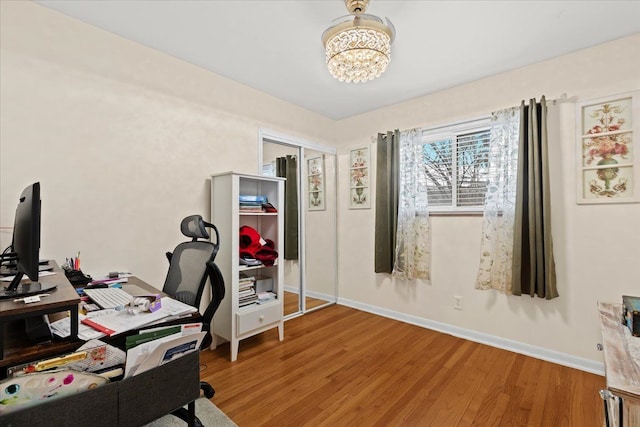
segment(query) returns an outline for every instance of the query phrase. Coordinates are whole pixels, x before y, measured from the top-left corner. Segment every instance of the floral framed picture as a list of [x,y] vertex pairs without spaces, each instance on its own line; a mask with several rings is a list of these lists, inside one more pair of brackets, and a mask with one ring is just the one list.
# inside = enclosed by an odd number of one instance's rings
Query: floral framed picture
[[321,210],[325,210],[325,189],[324,166],[324,155],[310,158],[307,159],[307,180],[308,210],[312,211]]
[[629,93],[581,102],[576,107],[577,127],[577,202],[581,204],[630,203],[640,201],[640,141],[639,119],[640,115],[640,90]]
[[370,208],[370,156],[368,147],[364,147],[351,150],[349,156],[349,209],[366,209]]

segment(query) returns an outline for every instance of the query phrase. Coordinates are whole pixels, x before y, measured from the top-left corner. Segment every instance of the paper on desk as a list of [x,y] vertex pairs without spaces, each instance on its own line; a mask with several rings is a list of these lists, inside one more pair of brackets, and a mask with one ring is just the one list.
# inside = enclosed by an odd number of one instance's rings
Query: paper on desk
[[[78,319],[79,323],[78,330],[78,338],[84,341],[88,341],[94,339],[98,339],[107,335],[91,327],[80,323],[85,316],[79,314]],[[50,323],[51,330],[57,337],[65,338],[70,336],[71,318],[67,316],[54,322]]]
[[195,334],[188,334],[184,335],[181,333],[170,335],[157,340],[141,344],[129,350],[127,355],[124,378],[137,375],[148,370],[164,364],[191,352],[198,350],[206,333],[202,332]]
[[176,316],[193,313],[198,310],[194,307],[189,305],[181,302],[169,297],[163,297],[161,301],[162,306],[160,311],[164,312],[169,316]]
[[161,301],[161,308],[154,312],[131,313],[126,310],[119,311],[108,315],[83,319],[82,323],[92,327],[110,336],[145,326],[171,316],[177,316],[197,311],[196,308],[175,300],[169,297],[163,297]]
[[105,349],[105,353],[99,353],[102,357],[98,360],[87,366],[83,369],[77,369],[83,366],[82,363],[79,367],[71,366],[72,368],[84,371],[92,372],[124,364],[126,359],[126,353],[118,348],[96,339],[88,341],[77,350],[82,351],[98,350],[104,347]]
[[132,313],[126,310],[123,310],[109,315],[83,319],[82,323],[92,327],[110,336],[131,330],[136,329],[161,319],[168,315],[160,310],[154,312]]
[[172,321],[181,318],[187,317],[194,313],[198,311],[196,308],[181,302],[173,299],[169,297],[162,297],[162,307],[168,315],[161,319],[148,325],[154,325]]

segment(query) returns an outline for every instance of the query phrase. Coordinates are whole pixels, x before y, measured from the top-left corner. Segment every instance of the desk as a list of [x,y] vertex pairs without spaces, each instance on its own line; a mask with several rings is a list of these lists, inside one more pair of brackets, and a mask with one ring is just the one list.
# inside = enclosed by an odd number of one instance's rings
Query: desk
[[[49,425],[54,419],[56,426],[80,426],[89,425],[95,427],[132,426],[143,425],[159,418],[183,406],[188,405],[190,426],[195,425],[195,400],[200,396],[200,375],[199,352],[196,351],[136,376],[107,384],[97,388],[66,397],[53,400],[4,415],[0,416],[0,425],[18,426]],[[142,293],[163,293],[138,278],[129,278],[123,289],[135,295]],[[46,354],[33,353],[37,356],[25,362],[41,359],[51,353],[51,347]],[[189,318],[179,319],[178,323],[198,320],[199,313]],[[71,287],[72,292],[76,295],[75,309],[77,314],[79,299],[75,290]],[[76,341],[71,343],[73,351],[79,347],[80,343]],[[124,340],[124,334],[119,334],[114,338]],[[58,349],[63,348],[54,344],[52,348]],[[111,339],[102,339],[107,342],[114,343]],[[66,277],[62,273],[61,277],[66,281]],[[56,354],[61,354],[66,351],[61,351]]]
[[[60,354],[72,352],[80,346],[77,337],[78,322],[71,322],[72,329],[71,333],[73,338],[62,339],[54,337],[53,341],[34,345],[29,343],[25,336],[22,327],[18,330],[10,328],[17,320],[40,314],[49,314],[70,311],[72,316],[77,316],[78,312],[79,296],[62,271],[56,265],[54,269],[58,274],[41,278],[58,284],[58,288],[40,302],[27,305],[23,303],[15,303],[11,300],[0,300],[0,350],[4,350],[0,355],[4,353],[0,360],[0,379],[7,377],[5,368]],[[127,282],[123,284],[123,289],[132,295],[151,294],[157,294],[166,295],[151,285],[135,277],[130,277]],[[136,331],[105,339],[109,343],[119,347],[123,346],[125,336]],[[199,313],[195,313],[192,317],[176,320],[174,324],[198,321]],[[60,313],[60,317],[66,314]]]
[[[77,320],[71,323],[71,340],[76,342],[78,331],[78,306],[80,299],[77,293],[57,264],[53,263],[54,271],[57,274],[40,277],[39,282],[48,284],[55,283],[58,287],[49,293],[49,296],[45,297],[39,302],[26,304],[23,302],[14,302],[13,299],[6,299],[0,300],[0,367],[4,367],[11,363],[15,362],[12,357],[5,359],[4,346],[6,325],[10,322],[25,319],[31,317],[59,312],[70,311],[72,318]],[[46,346],[31,346],[36,347],[35,351],[41,354],[46,351]],[[23,357],[26,354],[18,352],[21,354],[12,353],[11,356]],[[21,342],[18,347],[24,347],[24,342]],[[27,357],[33,352],[33,348],[31,353],[27,350]]]
[[606,384],[608,391],[620,399],[618,414],[619,425],[640,426],[640,367],[638,361],[634,361],[629,353],[624,332],[625,326],[621,324],[622,314],[622,308],[621,304],[598,303],[602,331],[605,368]]

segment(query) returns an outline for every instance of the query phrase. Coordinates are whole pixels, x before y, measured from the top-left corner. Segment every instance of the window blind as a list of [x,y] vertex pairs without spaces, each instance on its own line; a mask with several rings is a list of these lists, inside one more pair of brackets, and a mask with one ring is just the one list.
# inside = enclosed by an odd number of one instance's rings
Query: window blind
[[424,177],[430,208],[437,210],[462,210],[482,207],[487,186],[489,170],[489,150],[490,136],[488,128],[462,133],[452,133],[446,136],[440,135],[427,139],[423,147]]

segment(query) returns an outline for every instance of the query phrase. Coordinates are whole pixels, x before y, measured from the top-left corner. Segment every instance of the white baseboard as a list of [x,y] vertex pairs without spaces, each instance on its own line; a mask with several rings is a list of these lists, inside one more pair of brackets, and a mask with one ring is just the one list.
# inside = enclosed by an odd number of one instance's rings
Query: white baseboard
[[[305,295],[309,297],[330,302],[336,302],[336,296],[319,292],[306,290]],[[284,285],[284,290],[290,293],[299,294],[299,288],[287,285]]]
[[444,323],[423,318],[343,298],[338,298],[338,304],[407,323],[444,333],[465,339],[503,349],[565,366],[600,375],[604,375],[604,363],[578,357],[563,353],[479,332]]
[[284,291],[286,291],[292,293],[299,294],[299,287],[288,285],[284,285],[283,287]]

